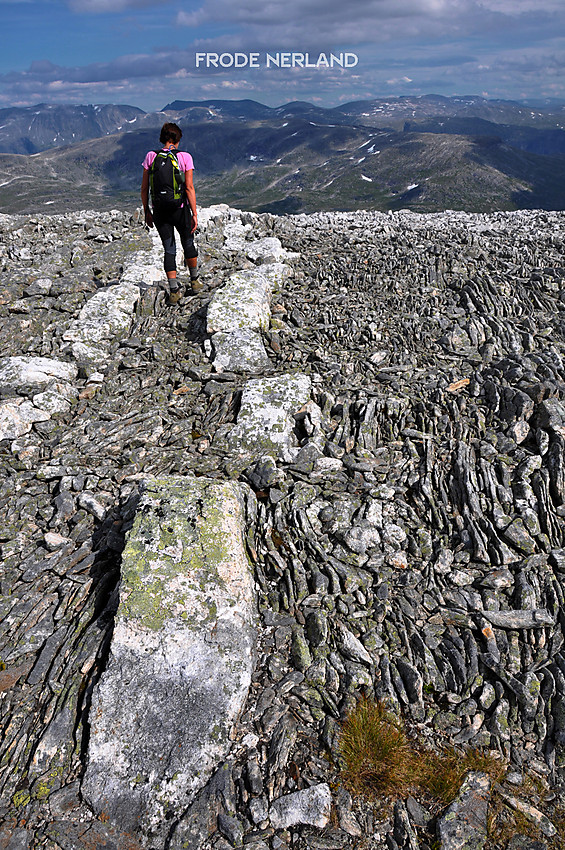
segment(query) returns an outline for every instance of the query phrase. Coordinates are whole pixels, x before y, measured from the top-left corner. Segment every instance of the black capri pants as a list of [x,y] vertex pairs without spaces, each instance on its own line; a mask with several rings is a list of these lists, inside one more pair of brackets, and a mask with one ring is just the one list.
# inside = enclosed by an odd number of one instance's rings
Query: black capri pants
[[165,272],[176,271],[176,251],[175,228],[178,232],[186,259],[197,257],[197,250],[194,243],[194,238],[191,232],[192,222],[192,213],[188,206],[168,208],[163,206],[155,205],[153,212],[153,220],[162,242],[164,250],[164,266]]

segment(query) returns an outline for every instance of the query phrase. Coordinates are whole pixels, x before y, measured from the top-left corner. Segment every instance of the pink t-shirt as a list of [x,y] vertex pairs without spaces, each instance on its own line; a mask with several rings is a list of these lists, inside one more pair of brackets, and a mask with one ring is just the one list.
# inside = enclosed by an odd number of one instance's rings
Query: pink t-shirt
[[[189,153],[182,151],[176,151],[177,158],[179,163],[180,170],[184,172],[194,169],[194,166],[192,157]],[[152,164],[156,156],[155,151],[149,151],[146,155],[142,165],[144,169],[148,170]]]

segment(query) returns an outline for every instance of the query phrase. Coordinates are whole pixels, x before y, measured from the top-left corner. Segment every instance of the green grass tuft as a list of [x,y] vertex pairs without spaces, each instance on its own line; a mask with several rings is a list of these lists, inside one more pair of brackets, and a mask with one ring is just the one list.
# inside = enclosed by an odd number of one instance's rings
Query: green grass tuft
[[381,703],[376,703],[363,698],[358,702],[356,707],[343,724],[340,740],[340,752],[344,763],[343,776],[345,784],[354,793],[372,796],[378,793],[388,796],[400,796],[408,792],[418,777],[415,768],[414,749],[400,723]]
[[342,780],[352,794],[373,797],[380,795],[396,798],[420,791],[433,799],[438,806],[446,806],[454,800],[460,789],[465,775],[471,771],[479,771],[489,774],[493,782],[499,781],[506,769],[506,765],[492,754],[473,749],[462,752],[450,747],[438,752],[430,751],[408,737],[401,722],[380,703],[361,698],[342,725],[339,746],[342,763]]

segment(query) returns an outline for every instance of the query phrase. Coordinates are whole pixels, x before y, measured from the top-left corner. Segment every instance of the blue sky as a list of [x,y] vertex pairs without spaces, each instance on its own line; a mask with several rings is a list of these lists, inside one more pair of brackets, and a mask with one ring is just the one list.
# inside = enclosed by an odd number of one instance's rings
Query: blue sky
[[[357,99],[433,93],[447,95],[479,94],[489,98],[524,99],[565,98],[565,0],[347,0],[104,0],[0,0],[3,23],[0,56],[0,107],[33,105],[39,103],[122,103],[155,111],[174,99],[190,100],[251,98],[273,106],[294,100],[307,100],[326,107]],[[266,55],[283,52],[307,54],[312,65],[323,55],[349,52],[359,58],[354,68],[320,67],[266,68]],[[237,52],[242,63],[252,53],[258,53],[257,68],[196,68],[196,53],[222,54],[225,66]]]

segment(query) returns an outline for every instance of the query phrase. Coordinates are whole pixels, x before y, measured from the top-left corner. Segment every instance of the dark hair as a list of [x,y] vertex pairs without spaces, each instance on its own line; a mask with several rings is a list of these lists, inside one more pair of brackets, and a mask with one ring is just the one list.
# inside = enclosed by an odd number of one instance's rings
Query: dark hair
[[170,141],[176,144],[179,143],[182,136],[182,130],[174,123],[166,123],[161,127],[160,137],[160,141],[163,145]]

